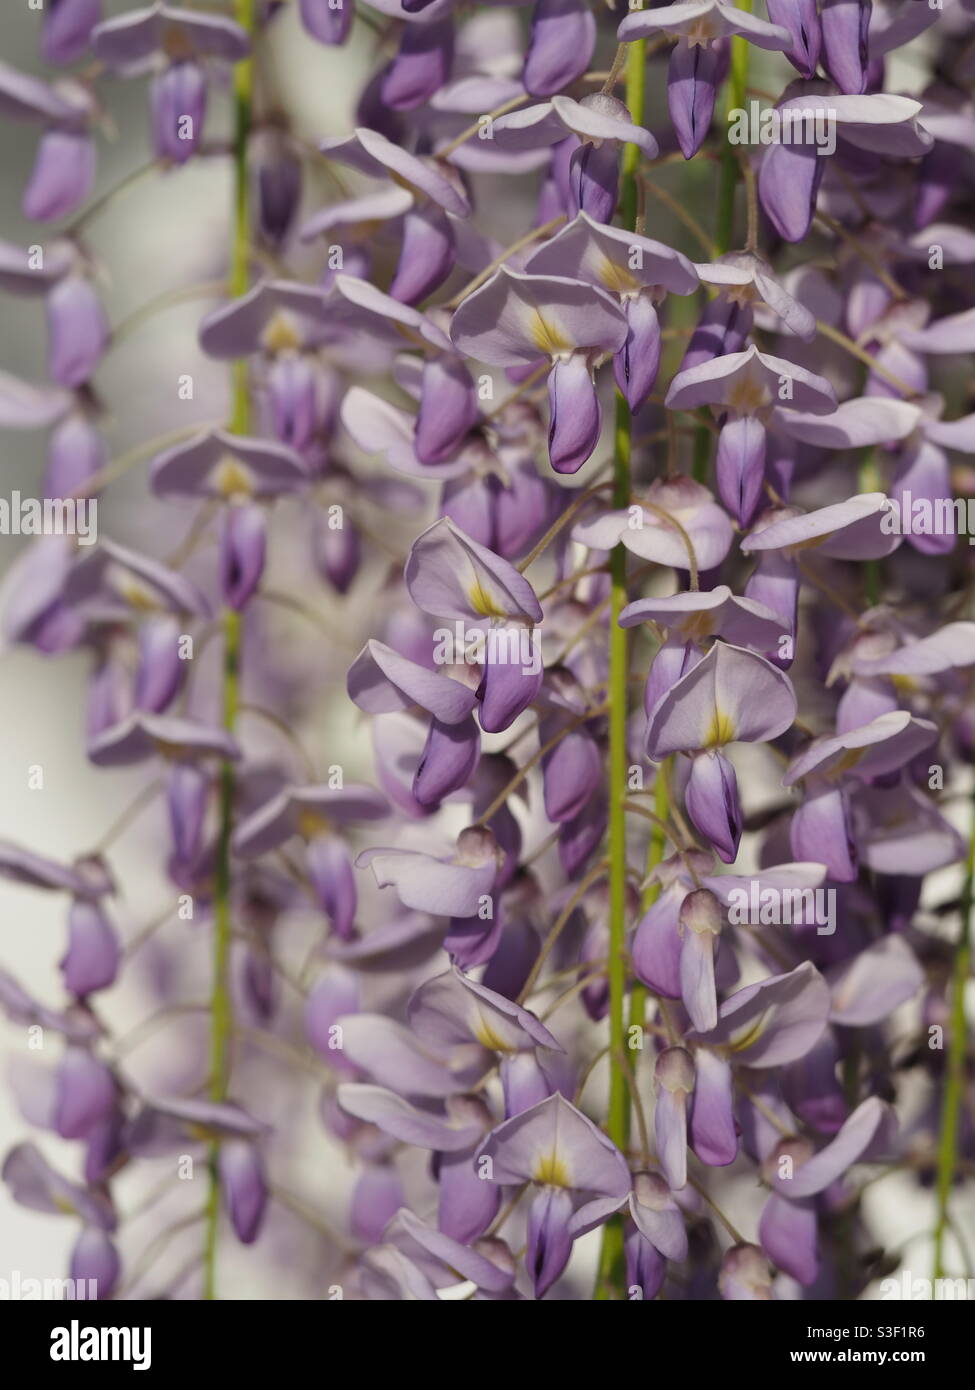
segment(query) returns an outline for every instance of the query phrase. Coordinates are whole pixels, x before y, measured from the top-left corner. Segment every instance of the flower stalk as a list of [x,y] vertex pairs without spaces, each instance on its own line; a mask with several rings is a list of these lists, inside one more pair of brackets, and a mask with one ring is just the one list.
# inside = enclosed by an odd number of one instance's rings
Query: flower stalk
[[[625,957],[627,864],[625,803],[627,780],[628,651],[627,630],[617,622],[627,600],[627,550],[619,543],[610,556],[611,592],[609,646],[609,814],[608,843],[610,908],[608,964],[609,1004],[609,1095],[606,1131],[619,1148],[625,1150],[629,1131],[630,1102],[624,1059],[627,970]],[[615,418],[613,506],[620,509],[629,505],[631,484],[632,423],[626,400],[618,392]],[[620,1218],[606,1224],[601,1256],[597,1298],[609,1298],[611,1289],[622,1286],[623,1227]],[[626,104],[635,124],[643,123],[646,66],[645,40],[629,45],[626,68]],[[621,175],[621,210],[625,227],[635,231],[639,203],[637,174],[641,150],[634,144],[624,146]]]
[[960,1125],[964,1094],[968,1033],[965,1005],[965,996],[972,964],[972,917],[975,904],[975,792],[972,802],[973,820],[960,903],[960,934],[955,953],[951,979],[949,1010],[949,1045],[942,1107],[936,1183],[936,1221],[934,1233],[933,1280],[945,1277],[945,1237],[950,1223],[949,1204],[959,1159]]
[[[727,127],[722,151],[715,240],[717,253],[722,255],[732,249],[736,196],[740,171],[738,151],[727,138]],[[735,34],[731,40],[731,61],[726,114],[744,107],[748,84],[749,56],[749,42],[741,35]],[[737,8],[748,14],[752,9],[752,0],[742,0]]]
[[[232,889],[231,858],[235,781],[233,762],[224,759],[219,770],[219,822],[213,910],[213,945],[211,993],[209,1099],[218,1103],[226,1100],[230,1071],[230,1044],[233,1027],[233,1011],[229,974],[232,927],[231,895]],[[253,107],[253,59],[248,55],[234,67],[233,205],[229,286],[233,297],[241,297],[248,290],[250,233],[249,220],[248,147]],[[240,613],[227,605],[221,615],[223,642],[222,679],[222,726],[231,735],[235,729],[239,702],[239,670],[242,622]],[[216,1299],[216,1266],[220,1208],[219,1141],[211,1144],[208,1157],[209,1180],[204,1263],[204,1298]],[[246,435],[251,420],[247,360],[233,363],[231,422],[232,433]],[[256,26],[256,0],[236,0],[236,20],[253,40]]]

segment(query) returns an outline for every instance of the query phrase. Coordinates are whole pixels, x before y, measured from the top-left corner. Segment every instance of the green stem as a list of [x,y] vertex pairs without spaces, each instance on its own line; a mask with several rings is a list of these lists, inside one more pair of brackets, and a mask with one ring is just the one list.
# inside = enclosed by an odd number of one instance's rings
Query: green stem
[[[213,969],[210,1005],[210,1052],[209,1095],[211,1100],[221,1102],[226,1099],[229,1075],[229,1045],[233,1024],[233,1013],[229,982],[229,961],[232,936],[231,897],[231,841],[234,799],[234,772],[232,762],[221,764],[219,790],[219,828],[214,888]],[[236,722],[239,692],[240,613],[226,608],[222,615],[224,642],[223,680],[223,725],[231,732]],[[211,1145],[208,1158],[209,1182],[204,1270],[204,1299],[215,1299],[215,1273],[220,1201],[220,1190],[218,1166],[219,1144]]]
[[[726,139],[722,153],[715,241],[718,254],[723,254],[731,250],[734,227],[735,200],[740,171],[737,148]],[[731,64],[726,113],[743,108],[747,93],[749,56],[748,40],[737,34],[731,40]],[[738,9],[751,13],[751,0],[741,0]]]
[[[615,1059],[624,1042],[623,1008],[626,979],[624,954],[625,942],[626,847],[625,830],[625,805],[628,763],[626,734],[627,716],[628,657],[627,631],[617,621],[627,601],[626,583],[627,551],[618,545],[610,557],[611,584],[608,699],[609,713],[609,774],[610,778],[609,833],[610,940],[609,959],[611,1068],[608,1131],[616,1144],[625,1145],[628,1113],[625,1075]],[[628,506],[630,490],[630,417],[625,401],[617,397],[615,481],[614,507]]]
[[[740,171],[737,149],[727,138],[727,127],[721,156],[715,237],[715,256],[724,254],[732,249],[736,195]],[[742,36],[734,35],[731,42],[731,63],[725,114],[743,108],[747,93],[749,56],[749,44]],[[698,483],[706,484],[711,450],[710,432],[700,424],[695,433],[693,465],[693,477]],[[751,12],[752,0],[740,0],[739,9]]]
[[711,451],[711,432],[705,424],[698,424],[695,430],[693,464],[693,479],[704,486],[707,482]]
[[[635,124],[642,125],[644,116],[646,73],[646,40],[639,40],[630,44],[627,55],[625,97],[627,106]],[[634,231],[639,207],[639,185],[638,174],[641,155],[640,148],[634,144],[626,144],[623,152],[621,173],[620,208],[624,226]]]
[[[226,760],[220,768],[218,841],[214,891],[213,970],[210,1010],[210,1054],[209,1099],[220,1102],[226,1099],[229,1077],[229,1048],[234,1020],[229,983],[229,963],[232,934],[231,897],[231,846],[235,785],[233,764]],[[247,292],[249,281],[249,188],[247,159],[253,100],[253,62],[249,56],[234,67],[234,194],[229,282],[231,295],[237,298]],[[223,728],[232,733],[236,724],[239,700],[239,669],[242,617],[236,610],[225,608],[221,616],[224,644],[222,674]],[[210,1146],[208,1158],[209,1175],[204,1262],[204,1299],[216,1298],[216,1263],[220,1208],[219,1143]],[[250,421],[249,387],[246,361],[234,363],[231,430],[246,435]],[[235,19],[251,37],[256,31],[256,0],[236,0]]]
[[[229,280],[231,297],[241,297],[249,289],[249,251],[250,243],[249,210],[248,145],[252,119],[254,69],[252,56],[236,64],[234,71],[234,192],[233,225]],[[234,363],[232,427],[236,433],[246,433],[249,425],[249,400],[246,359]],[[237,23],[253,38],[256,28],[256,0],[235,0]]]
[[[862,457],[858,473],[859,479],[858,484],[861,494],[881,490],[881,479],[873,449],[867,449]],[[865,598],[868,608],[876,607],[880,603],[881,581],[880,561],[876,559],[866,559],[863,564]]]
[[933,1278],[945,1277],[944,1238],[950,1223],[948,1209],[958,1158],[961,1113],[964,1091],[967,1038],[965,1007],[965,991],[970,972],[972,951],[972,918],[975,901],[975,790],[972,799],[973,826],[970,840],[960,906],[961,925],[951,982],[950,1031],[947,1071],[942,1109],[936,1188],[936,1222],[934,1236]]
[[[626,583],[627,551],[619,544],[610,556],[611,585],[608,694],[609,716],[609,812],[608,843],[610,908],[608,962],[609,1008],[609,1095],[606,1131],[615,1144],[625,1150],[628,1139],[630,1111],[627,1077],[624,1065],[626,972],[625,954],[626,854],[625,802],[627,786],[627,699],[628,657],[627,630],[619,626],[618,618],[627,600]],[[595,1298],[606,1299],[624,1287],[622,1218],[614,1217],[605,1226]],[[630,413],[623,396],[617,394],[614,463],[614,508],[626,507],[630,502],[631,426]],[[626,73],[626,103],[635,124],[643,123],[646,69],[646,44],[641,39],[628,47]],[[639,205],[638,176],[640,153],[638,146],[627,144],[623,152],[620,203],[623,223],[631,232],[635,228]]]

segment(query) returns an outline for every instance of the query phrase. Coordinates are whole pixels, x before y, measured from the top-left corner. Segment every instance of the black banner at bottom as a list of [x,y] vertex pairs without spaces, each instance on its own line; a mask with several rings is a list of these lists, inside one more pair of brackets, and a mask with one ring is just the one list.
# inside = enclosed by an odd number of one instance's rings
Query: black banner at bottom
[[[362,1374],[376,1376],[385,1353],[401,1365],[418,1338],[436,1367],[437,1336],[473,1335],[471,1356],[480,1360],[484,1353],[484,1339],[513,1330],[519,1337],[518,1359],[529,1372],[533,1345],[548,1368],[564,1347],[564,1356],[576,1356],[582,1338],[626,1335],[625,1328],[648,1339],[640,1343],[589,1343],[590,1354],[603,1344],[635,1352],[642,1346],[650,1372],[658,1355],[669,1365],[683,1360],[696,1378],[712,1368],[720,1373],[736,1364],[750,1373],[788,1370],[794,1367],[866,1366],[925,1373],[957,1365],[972,1328],[964,1302],[653,1302],[614,1314],[607,1309],[593,1311],[594,1323],[572,1322],[560,1337],[557,1304],[523,1324],[517,1314],[485,1311],[485,1322],[457,1322],[447,1312],[430,1324],[413,1321],[419,1309],[324,1299],[322,1302],[117,1302],[104,1304],[13,1302],[0,1305],[0,1322],[7,1352],[27,1375],[50,1365],[57,1380],[88,1372],[173,1378],[216,1371],[280,1377],[283,1369],[298,1376],[318,1366],[324,1376],[343,1353],[362,1362]],[[454,1352],[438,1376],[450,1377],[449,1365],[459,1365]],[[544,1342],[533,1342],[531,1332],[543,1332]],[[517,1323],[498,1322],[498,1317],[515,1316]],[[351,1334],[356,1340],[345,1345],[338,1339]]]

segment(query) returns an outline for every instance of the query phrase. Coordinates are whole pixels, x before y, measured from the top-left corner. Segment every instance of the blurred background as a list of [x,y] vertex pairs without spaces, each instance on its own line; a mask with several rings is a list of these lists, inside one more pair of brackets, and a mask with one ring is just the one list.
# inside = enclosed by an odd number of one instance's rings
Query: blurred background
[[[99,259],[100,285],[111,325],[124,329],[97,372],[112,459],[149,439],[193,423],[219,421],[228,399],[228,372],[199,354],[196,325],[214,298],[176,303],[129,324],[142,306],[172,291],[219,282],[225,272],[230,179],[229,159],[209,158],[134,182],[106,204],[85,228],[86,243]],[[47,659],[29,647],[7,645],[0,656],[0,837],[67,861],[90,849],[128,811],[145,779],[145,770],[100,772],[88,763],[83,746],[89,656],[82,651]],[[351,129],[355,101],[370,59],[364,27],[346,48],[334,51],[307,39],[292,5],[275,22],[267,75],[286,96],[297,129],[310,141]],[[0,961],[32,994],[53,1005],[62,993],[57,965],[65,937],[67,898],[0,881]],[[124,940],[136,936],[173,898],[159,871],[159,845],[167,832],[159,799],[124,832],[114,918]],[[170,951],[161,944],[143,952],[103,1005],[105,1018],[123,1031],[152,1011],[153,971],[179,969],[188,980],[188,997],[200,998],[209,975],[209,949],[188,924],[178,924]],[[0,1277],[62,1277],[77,1223],[37,1214],[13,1203],[5,1184],[0,1186]],[[145,460],[99,499],[98,534],[160,557],[177,548],[188,522],[173,505],[146,509]],[[150,161],[145,81],[109,80],[98,87],[106,106],[94,201]],[[23,246],[50,241],[55,231],[24,220],[19,208],[38,142],[37,126],[4,122],[0,183],[0,239]],[[4,295],[0,301],[0,369],[34,383],[46,380],[44,301]],[[149,1049],[157,1073],[140,1074],[141,1052],[131,1052],[132,1074],[161,1093],[175,1093],[200,1041],[191,1018]],[[3,433],[3,492],[40,497],[47,443],[45,431]],[[40,16],[21,3],[5,5],[0,27],[2,60],[12,67],[52,78],[38,58]],[[0,1086],[0,1154],[32,1134],[6,1084]],[[244,1265],[234,1297],[286,1297],[292,1294],[272,1270],[261,1290],[261,1260]],[[6,1072],[23,1061],[26,1029],[0,1018],[0,1052]],[[215,141],[229,134],[229,93],[214,86],[208,111],[206,139]],[[74,1175],[79,1149],[45,1131],[39,1144],[56,1168]],[[5,575],[28,539],[0,535],[0,572]],[[326,742],[340,738],[350,768],[355,759],[339,722],[349,713],[336,701]],[[194,401],[177,401],[177,377],[194,376]],[[306,212],[324,203],[327,184],[306,189]],[[324,702],[335,677],[344,678],[344,668],[322,673]],[[43,769],[43,789],[28,789],[30,767]],[[106,17],[136,7],[116,2],[105,5]],[[247,735],[258,749],[265,732],[251,728]],[[321,1128],[317,1125],[316,1161],[322,1154]]]

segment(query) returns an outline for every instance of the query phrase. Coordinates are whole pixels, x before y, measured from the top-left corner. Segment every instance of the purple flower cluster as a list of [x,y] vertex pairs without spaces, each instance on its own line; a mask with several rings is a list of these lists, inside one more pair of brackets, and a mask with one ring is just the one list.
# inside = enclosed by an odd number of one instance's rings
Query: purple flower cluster
[[[235,0],[234,15],[157,3],[103,18],[100,0],[48,0],[40,41],[53,81],[0,66],[0,115],[41,129],[22,208],[45,243],[0,246],[0,288],[45,302],[49,382],[0,376],[0,426],[49,431],[44,499],[78,506],[142,463],[151,530],[186,532],[165,558],[108,536],[38,535],[5,580],[4,635],[47,658],[83,653],[90,672],[82,738],[96,767],[145,769],[136,812],[154,806],[153,848],[170,897],[159,920],[120,934],[120,848],[112,839],[70,864],[5,840],[0,875],[65,899],[64,1001],[51,1007],[0,971],[0,1002],[33,1057],[13,1082],[27,1122],[81,1146],[80,1171],[67,1178],[29,1141],[8,1152],[2,1175],[16,1202],[76,1222],[70,1277],[97,1280],[100,1297],[147,1297],[146,1266],[119,1191],[142,1171],[196,1179],[197,1213],[165,1207],[195,1244],[171,1293],[216,1298],[232,1236],[272,1269],[310,1237],[306,1295],[360,1299],[854,1299],[901,1260],[864,1214],[866,1182],[905,1176],[926,1215],[935,1276],[954,1266],[953,1206],[975,1159],[974,1071],[966,1028],[975,845],[972,818],[975,641],[971,371],[975,351],[973,27],[970,0],[767,0],[767,18],[724,0],[627,7],[561,0],[462,9],[445,0]],[[152,173],[178,190],[181,165],[211,157],[234,169],[226,290],[199,324],[199,348],[232,376],[226,420],[180,430],[113,460],[98,369],[117,336],[101,303],[98,247],[88,232],[104,82],[146,82]],[[375,59],[349,133],[308,144],[262,59],[290,7],[307,46],[365,37]],[[154,953],[152,1029],[201,1012],[187,1065],[134,1073],[107,994],[139,953]],[[211,964],[188,977],[176,964],[190,936],[208,938]],[[298,1141],[318,1187],[296,1198],[292,1173]],[[232,136],[203,140],[211,107],[231,112]],[[296,1118],[310,1090],[319,1100],[311,1139]],[[908,51],[917,94],[896,89]]]

